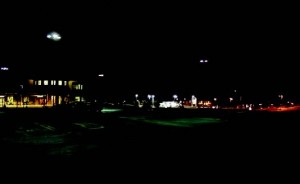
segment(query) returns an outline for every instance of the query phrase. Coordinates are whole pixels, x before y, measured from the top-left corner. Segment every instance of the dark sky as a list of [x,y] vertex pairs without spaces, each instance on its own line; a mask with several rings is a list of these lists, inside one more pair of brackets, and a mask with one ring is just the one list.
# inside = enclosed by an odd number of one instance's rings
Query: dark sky
[[[292,5],[272,4],[252,4],[176,3],[110,3],[104,2],[95,4],[83,3],[73,3],[64,4],[55,1],[46,3],[3,6],[1,28],[2,37],[1,46],[1,62],[16,66],[25,70],[29,73],[41,73],[51,71],[92,75],[101,72],[105,73],[108,81],[121,86],[129,85],[133,89],[145,88],[145,84],[135,81],[145,81],[147,87],[160,89],[164,86],[169,89],[194,85],[197,89],[202,90],[204,85],[206,89],[220,90],[226,88],[256,89],[260,88],[278,90],[285,89],[294,90],[294,84],[297,80],[299,71],[297,67],[299,58],[298,53],[299,29],[297,12]],[[62,36],[62,40],[58,42],[47,41],[46,34],[51,31],[58,31]],[[209,63],[203,66],[199,63],[199,59],[208,59]]]

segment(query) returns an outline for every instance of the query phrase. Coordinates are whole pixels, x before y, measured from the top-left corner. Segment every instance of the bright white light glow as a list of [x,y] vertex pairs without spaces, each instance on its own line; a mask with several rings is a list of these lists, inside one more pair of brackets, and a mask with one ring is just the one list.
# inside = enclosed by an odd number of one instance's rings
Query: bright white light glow
[[10,69],[7,67],[1,67],[1,70],[6,71]]
[[104,77],[104,74],[100,74],[97,76],[101,77]]
[[177,102],[171,101],[163,101],[165,102],[161,102],[159,105],[160,108],[179,108],[180,106],[181,105]]
[[59,33],[55,32],[51,32],[47,34],[47,38],[54,41],[58,41],[61,40],[61,35]]

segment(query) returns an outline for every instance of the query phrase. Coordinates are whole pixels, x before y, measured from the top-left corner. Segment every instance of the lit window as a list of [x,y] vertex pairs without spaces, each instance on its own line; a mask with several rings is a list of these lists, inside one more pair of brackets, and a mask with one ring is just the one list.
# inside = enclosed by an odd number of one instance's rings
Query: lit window
[[37,81],[36,82],[35,80],[34,85],[37,85]]
[[80,90],[80,84],[78,84],[73,87],[77,90]]
[[58,82],[59,87],[60,86],[62,85],[62,81],[60,79]]
[[67,84],[67,81],[64,81],[64,86],[68,85]]
[[80,85],[80,90],[84,89],[83,88],[83,85]]
[[51,85],[56,85],[56,81],[55,80],[51,80]]
[[75,101],[79,102],[80,100],[80,96],[75,96]]
[[48,80],[44,80],[44,85],[48,85]]
[[38,80],[38,85],[41,85],[42,83],[42,81],[40,80]]

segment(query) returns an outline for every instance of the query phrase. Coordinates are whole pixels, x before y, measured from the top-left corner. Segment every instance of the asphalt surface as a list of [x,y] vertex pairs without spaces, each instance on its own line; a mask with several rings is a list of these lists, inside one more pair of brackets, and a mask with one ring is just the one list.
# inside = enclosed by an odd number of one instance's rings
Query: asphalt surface
[[225,167],[233,161],[241,161],[240,165],[260,163],[256,160],[263,160],[269,164],[274,164],[293,161],[299,152],[297,147],[299,138],[298,128],[299,120],[299,111],[289,112],[258,112],[227,110],[214,110],[204,109],[200,110],[180,109],[165,109],[149,111],[139,110],[132,110],[112,111],[108,113],[97,113],[69,110],[39,109],[10,109],[1,111],[0,116],[1,154],[1,160],[12,162],[41,163],[45,164],[62,163],[81,163],[95,165],[99,167],[123,163],[124,167],[137,162],[143,165],[169,163],[166,165],[181,163],[212,163],[210,165],[224,163]]

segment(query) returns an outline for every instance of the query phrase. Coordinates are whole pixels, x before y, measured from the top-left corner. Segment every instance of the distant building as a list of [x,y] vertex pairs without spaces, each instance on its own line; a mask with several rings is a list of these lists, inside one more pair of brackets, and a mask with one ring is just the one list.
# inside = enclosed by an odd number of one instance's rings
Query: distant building
[[1,73],[0,86],[0,107],[43,107],[47,106],[49,107],[77,102],[81,102],[85,101],[83,90],[84,88],[82,82],[75,80],[66,79],[66,77],[52,77],[41,76],[41,78],[35,77],[31,79],[22,79],[27,76],[20,76],[13,72],[11,73]]

